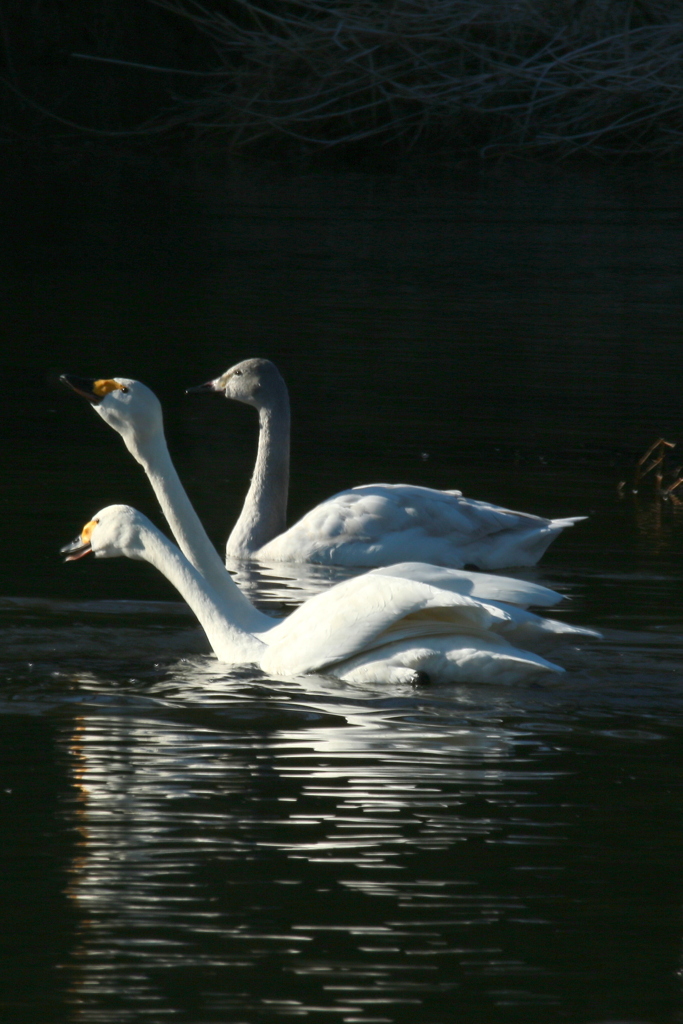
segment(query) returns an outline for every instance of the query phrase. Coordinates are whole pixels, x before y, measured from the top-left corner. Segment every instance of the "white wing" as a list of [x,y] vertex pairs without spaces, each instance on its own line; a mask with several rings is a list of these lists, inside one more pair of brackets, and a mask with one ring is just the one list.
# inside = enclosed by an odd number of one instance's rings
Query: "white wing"
[[408,561],[372,570],[371,575],[388,575],[417,580],[441,588],[466,595],[479,600],[492,600],[514,604],[523,607],[533,606],[551,607],[564,599],[562,595],[544,586],[520,579],[484,573],[440,567],[422,562]]
[[259,662],[264,670],[287,675],[315,671],[369,651],[386,642],[446,634],[460,635],[464,633],[496,642],[496,636],[490,632],[491,625],[507,621],[506,611],[493,606],[489,608],[465,595],[436,588],[418,580],[369,573],[343,582],[298,607],[288,618],[262,636],[268,645]]
[[516,642],[561,634],[591,637],[602,637],[598,631],[572,625],[566,622],[542,617],[528,610],[529,606],[551,607],[564,599],[563,595],[541,585],[527,581],[495,575],[433,566],[423,563],[406,562],[372,570],[371,574],[396,576],[418,580],[438,588],[465,595],[482,602],[489,611],[495,608],[505,613],[505,621],[495,623],[493,629]]

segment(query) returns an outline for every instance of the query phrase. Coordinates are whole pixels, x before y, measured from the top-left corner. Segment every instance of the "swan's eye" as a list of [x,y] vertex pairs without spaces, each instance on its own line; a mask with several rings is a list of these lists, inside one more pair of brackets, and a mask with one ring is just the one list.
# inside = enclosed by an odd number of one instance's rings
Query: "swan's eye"
[[128,387],[122,386],[121,385],[120,390],[124,393],[128,393],[129,389]]
[[234,376],[241,376],[243,371],[242,371],[238,369],[234,371]]

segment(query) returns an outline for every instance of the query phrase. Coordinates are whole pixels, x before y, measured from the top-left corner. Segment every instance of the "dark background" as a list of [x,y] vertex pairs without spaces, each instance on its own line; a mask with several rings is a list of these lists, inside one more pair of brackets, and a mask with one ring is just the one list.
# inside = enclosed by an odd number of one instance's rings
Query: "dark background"
[[[274,359],[290,385],[293,410],[291,519],[339,488],[377,480],[462,488],[468,495],[555,517],[612,508],[619,479],[630,479],[637,456],[658,436],[680,437],[681,207],[678,173],[652,170],[505,168],[460,172],[406,170],[400,174],[284,171],[241,163],[222,175],[116,152],[108,162],[85,157],[73,168],[24,165],[22,175],[10,174],[2,200],[3,398],[0,408],[5,514],[4,593],[65,595],[80,584],[80,566],[60,569],[55,552],[96,510],[113,501],[129,502],[157,515],[148,487],[120,442],[86,405],[57,382],[59,373],[135,377],[150,385],[163,401],[169,443],[186,485],[218,546],[222,545],[246,490],[258,435],[253,411],[216,397],[185,396],[184,388],[213,377],[241,358],[257,355]],[[606,545],[615,524],[606,513]]]

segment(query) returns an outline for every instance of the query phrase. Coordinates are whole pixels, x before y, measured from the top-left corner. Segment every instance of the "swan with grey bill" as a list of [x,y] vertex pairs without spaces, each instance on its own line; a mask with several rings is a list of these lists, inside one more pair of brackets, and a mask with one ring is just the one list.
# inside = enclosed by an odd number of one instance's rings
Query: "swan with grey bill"
[[[521,602],[553,605],[561,597],[543,587],[521,581],[458,572],[414,563],[372,571],[345,581],[316,596],[281,620],[268,619],[269,627],[253,632],[240,626],[235,610],[244,599],[234,584],[220,596],[187,559],[144,515],[127,505],[112,505],[101,510],[87,523],[75,541],[61,549],[69,562],[91,553],[100,558],[123,556],[149,562],[167,577],[197,616],[219,661],[229,664],[253,664],[278,677],[322,672],[350,682],[398,683],[443,682],[515,683],[564,671],[541,656],[515,647],[506,636],[543,634],[559,626],[505,600],[515,596]],[[591,633],[568,626],[570,633]]]
[[339,492],[309,511],[296,523],[286,530],[290,450],[290,407],[287,387],[276,366],[267,359],[251,358],[236,364],[216,379],[186,390],[190,392],[221,392],[228,398],[253,406],[258,411],[260,427],[257,456],[251,482],[241,513],[226,546],[226,561],[254,559],[264,563],[295,562],[368,567],[386,565],[409,558],[456,568],[471,564],[485,570],[534,565],[563,530],[586,517],[576,517],[551,520],[464,497],[460,491],[445,491],[405,484],[367,484]]

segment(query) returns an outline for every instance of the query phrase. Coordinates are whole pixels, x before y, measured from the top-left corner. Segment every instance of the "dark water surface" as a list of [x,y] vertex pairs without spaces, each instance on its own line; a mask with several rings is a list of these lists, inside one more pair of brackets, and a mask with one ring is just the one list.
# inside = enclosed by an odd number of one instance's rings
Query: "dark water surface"
[[[283,176],[241,169],[220,180],[117,163],[91,174],[29,175],[3,197],[3,549],[0,588],[4,642],[0,656],[0,936],[0,1019],[15,1022],[242,1024],[291,1020],[353,1024],[589,1024],[682,1022],[683,890],[681,846],[683,779],[683,505],[657,498],[649,486],[617,496],[639,453],[658,436],[680,439],[683,177],[651,172],[510,172],[452,180],[438,174]],[[460,488],[472,496],[552,516],[589,514],[524,575],[567,593],[566,619],[601,629],[605,639],[558,645],[551,655],[569,670],[552,688],[451,687],[423,691],[352,687],[320,676],[282,681],[217,666],[192,619],[150,567],[118,560],[61,565],[56,551],[101,507],[115,500],[134,504],[161,522],[141,472],[99,418],[56,383],[58,372],[142,378],[163,398],[172,455],[212,536],[220,546],[241,503],[256,445],[253,410],[182,392],[252,354],[273,357],[290,383],[294,414],[291,517],[342,486],[382,479]],[[312,571],[305,579],[243,578],[255,600],[277,612],[330,575]]]

